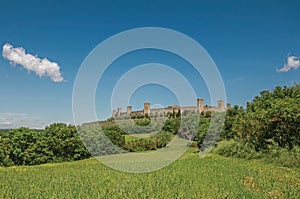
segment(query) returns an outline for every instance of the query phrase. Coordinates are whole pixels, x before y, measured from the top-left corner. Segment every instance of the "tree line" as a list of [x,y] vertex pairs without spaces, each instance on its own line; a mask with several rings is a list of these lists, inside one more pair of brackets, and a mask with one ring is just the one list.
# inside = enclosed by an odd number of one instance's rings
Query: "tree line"
[[[205,145],[211,148],[214,142],[210,142],[220,136],[220,141],[216,151],[220,155],[240,157],[241,158],[253,158],[260,157],[266,154],[272,154],[276,156],[284,151],[287,152],[293,151],[299,161],[300,129],[300,85],[296,84],[290,87],[277,87],[272,91],[263,91],[244,107],[235,106],[224,113],[203,113],[199,114],[185,111],[183,113],[177,112],[169,113],[164,116],[160,115],[156,116],[140,115],[129,118],[124,118],[118,121],[112,118],[102,121],[84,124],[77,128],[72,125],[60,124],[51,124],[43,130],[34,130],[27,128],[22,128],[0,131],[0,166],[23,165],[32,165],[45,163],[78,160],[100,155],[151,150],[155,150],[166,146],[174,136],[178,136],[188,140],[192,143],[200,148]],[[126,133],[132,134],[145,133],[153,133],[153,136],[125,142],[125,137]],[[224,122],[224,126],[220,130],[220,125]],[[98,130],[101,126],[102,133]]]
[[78,160],[90,157],[90,153],[86,150],[78,135],[75,127],[71,125],[61,124],[53,124],[42,130],[35,130],[23,127],[21,128],[9,130],[6,134],[2,134],[0,140],[0,166],[25,165],[32,165],[45,163],[52,162],[57,162],[74,160]]
[[226,146],[220,147],[218,152],[223,155],[247,158],[259,157],[269,155],[277,156],[284,152],[295,152],[292,154],[299,154],[296,158],[299,162],[300,128],[300,84],[296,84],[290,87],[285,86],[283,87],[278,86],[272,91],[263,91],[250,102],[248,102],[245,108],[236,106],[227,111],[225,126],[223,130],[222,137],[225,140],[231,140]]

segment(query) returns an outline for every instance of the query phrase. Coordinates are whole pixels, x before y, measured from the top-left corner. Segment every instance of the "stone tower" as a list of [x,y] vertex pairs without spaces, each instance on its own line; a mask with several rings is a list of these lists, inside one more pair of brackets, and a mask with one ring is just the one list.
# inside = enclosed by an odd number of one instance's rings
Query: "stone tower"
[[127,115],[130,115],[132,111],[132,106],[127,106]]
[[150,115],[150,102],[145,102],[144,105],[144,111],[143,109],[144,114],[146,114]]
[[117,108],[117,116],[120,116],[122,111],[122,108]]
[[231,109],[231,104],[229,103],[227,103],[226,106],[227,109]]
[[113,110],[112,115],[112,117],[115,117],[116,115],[116,110]]
[[222,100],[218,100],[218,109],[220,110],[224,110],[224,101]]
[[204,109],[204,99],[202,98],[198,98],[197,101],[197,112],[199,112],[199,113],[203,111]]

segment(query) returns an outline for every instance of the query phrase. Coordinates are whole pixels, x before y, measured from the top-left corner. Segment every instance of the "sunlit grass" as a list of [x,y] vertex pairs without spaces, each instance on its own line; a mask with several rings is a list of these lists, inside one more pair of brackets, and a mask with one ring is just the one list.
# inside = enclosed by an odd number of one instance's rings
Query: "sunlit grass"
[[126,134],[125,137],[125,142],[133,141],[136,140],[145,138],[149,138],[154,135],[156,134],[154,133],[145,133],[143,134]]
[[24,166],[5,168],[0,168],[0,198],[300,198],[300,174],[299,169],[294,169],[282,167],[270,164],[257,160],[253,160],[249,161],[210,155],[204,158],[195,158],[195,148],[190,148],[187,153],[182,156],[180,160],[163,169],[153,172],[141,174],[132,174],[114,170],[103,165],[93,158],[81,161],[33,166]]

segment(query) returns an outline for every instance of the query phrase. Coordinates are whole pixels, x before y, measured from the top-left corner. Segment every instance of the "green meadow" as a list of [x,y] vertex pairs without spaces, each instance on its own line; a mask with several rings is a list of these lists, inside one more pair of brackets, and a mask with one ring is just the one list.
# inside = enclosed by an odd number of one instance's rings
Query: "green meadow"
[[216,155],[209,155],[204,158],[198,158],[195,148],[189,148],[185,154],[180,159],[169,166],[157,171],[147,173],[137,174],[128,173],[114,170],[102,164],[94,158],[79,161],[60,163],[56,163],[33,166],[17,166],[0,169],[0,197],[3,198],[300,198],[300,175],[299,168],[289,168],[267,163],[262,160],[247,160],[231,158],[227,158]]

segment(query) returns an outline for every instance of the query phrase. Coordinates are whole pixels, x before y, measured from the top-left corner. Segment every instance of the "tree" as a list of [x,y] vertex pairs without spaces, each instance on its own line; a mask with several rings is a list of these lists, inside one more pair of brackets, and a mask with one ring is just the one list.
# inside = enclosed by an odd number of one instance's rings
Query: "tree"
[[[237,137],[237,140],[253,145],[256,151],[266,150],[273,146],[278,146],[282,148],[286,148],[291,149],[295,146],[300,146],[300,138],[299,134],[300,130],[300,108],[299,104],[300,98],[300,85],[297,84],[291,87],[277,87],[272,91],[262,91],[259,96],[255,97],[252,102],[248,102],[245,111],[235,109],[229,112],[226,123],[224,133],[228,138]],[[231,127],[233,133],[229,133]]]
[[9,132],[10,148],[11,149],[10,154],[10,158],[12,162],[16,165],[19,165],[30,164],[32,157],[36,154],[30,153],[30,151],[36,142],[37,138],[37,135],[35,131],[28,128],[23,127],[18,129],[14,129]]
[[181,125],[178,131],[178,132],[180,136],[189,140],[189,142],[192,142],[196,134],[199,123],[199,120],[198,115],[194,114],[189,114],[189,115],[181,117]]
[[48,150],[52,152],[55,159],[58,160],[76,160],[83,159],[87,157],[89,157],[89,153],[85,148],[85,147],[81,141],[79,135],[78,135],[76,127],[71,125],[67,126],[68,125],[60,123],[56,123],[50,125],[45,128],[45,137],[48,139],[47,144]]

